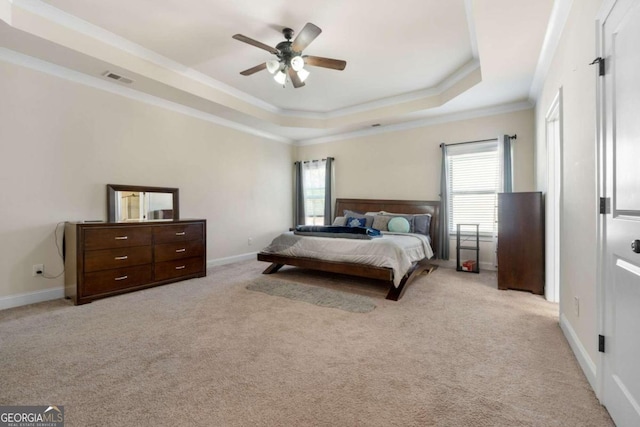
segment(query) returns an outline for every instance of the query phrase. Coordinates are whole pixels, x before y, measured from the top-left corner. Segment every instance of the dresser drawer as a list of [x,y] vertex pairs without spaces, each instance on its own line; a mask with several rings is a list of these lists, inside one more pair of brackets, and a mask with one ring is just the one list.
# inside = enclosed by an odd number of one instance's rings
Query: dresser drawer
[[85,297],[133,287],[146,284],[152,281],[152,264],[146,265],[114,269],[88,273],[85,275],[83,291],[81,296]]
[[152,240],[152,232],[150,227],[110,227],[108,228],[92,228],[84,230],[84,250],[90,250],[150,245]]
[[156,227],[154,230],[155,243],[163,243],[196,240],[203,240],[204,235],[203,230],[203,224],[181,224],[179,225],[175,225],[160,227]]
[[155,280],[157,281],[175,278],[188,275],[204,272],[204,257],[199,257],[195,258],[189,258],[177,260],[155,263]]
[[151,246],[139,246],[137,247],[127,247],[115,249],[94,250],[85,252],[84,267],[84,272],[90,272],[138,265],[149,264],[152,262],[152,251]]
[[195,240],[197,241],[190,241],[159,244],[155,246],[155,261],[159,262],[192,257],[201,257],[204,253],[204,243],[201,241]]

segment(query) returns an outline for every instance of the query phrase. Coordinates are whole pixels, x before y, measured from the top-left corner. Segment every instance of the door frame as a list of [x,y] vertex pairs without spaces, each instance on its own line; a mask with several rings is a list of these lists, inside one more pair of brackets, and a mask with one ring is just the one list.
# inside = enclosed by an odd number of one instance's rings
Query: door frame
[[[545,298],[551,302],[560,303],[561,264],[561,239],[560,232],[562,225],[563,163],[563,89],[560,87],[549,108],[545,118],[545,133],[547,157],[547,186],[545,198],[545,206],[546,228],[550,233],[546,238],[546,244],[547,264],[545,270]],[[552,128],[551,123],[556,123]],[[553,181],[549,178],[553,175]]]

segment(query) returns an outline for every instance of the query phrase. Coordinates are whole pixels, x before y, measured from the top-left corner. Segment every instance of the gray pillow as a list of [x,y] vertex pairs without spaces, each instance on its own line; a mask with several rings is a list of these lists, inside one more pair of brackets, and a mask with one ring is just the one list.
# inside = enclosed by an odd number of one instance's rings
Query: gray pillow
[[373,221],[372,228],[377,229],[381,231],[388,231],[388,223],[391,219],[392,217],[391,216],[381,215],[375,215]]
[[365,227],[372,227],[374,217],[361,214],[360,213],[344,209],[343,213],[345,218],[351,217],[354,218],[364,218],[366,219],[365,223]]

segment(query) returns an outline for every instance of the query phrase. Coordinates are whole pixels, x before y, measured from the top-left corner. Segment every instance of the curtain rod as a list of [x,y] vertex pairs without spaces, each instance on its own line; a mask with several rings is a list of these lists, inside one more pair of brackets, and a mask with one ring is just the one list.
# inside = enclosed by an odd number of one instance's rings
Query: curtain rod
[[[441,142],[440,147],[444,146],[448,146],[466,144],[483,142],[487,142],[497,140],[497,138],[490,138],[492,139],[487,139],[470,141],[454,143],[446,144],[442,143]],[[511,139],[517,139],[517,133],[508,137]]]
[[329,158],[324,158],[320,160],[318,160],[302,161],[303,162],[297,161],[293,163],[308,163],[322,161],[326,161],[328,159],[332,160],[332,161],[336,159],[332,157],[327,157]]

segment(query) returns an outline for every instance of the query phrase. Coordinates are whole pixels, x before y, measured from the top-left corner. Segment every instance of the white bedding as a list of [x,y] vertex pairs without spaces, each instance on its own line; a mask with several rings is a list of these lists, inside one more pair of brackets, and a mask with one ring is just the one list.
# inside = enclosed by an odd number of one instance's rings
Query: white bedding
[[433,256],[433,251],[426,236],[420,234],[383,232],[383,237],[367,240],[336,238],[314,237],[296,235],[291,232],[287,232],[278,237],[266,248],[262,252],[280,255],[313,258],[330,261],[348,262],[390,268],[394,271],[394,286],[398,286],[402,278],[409,270],[413,263]]

